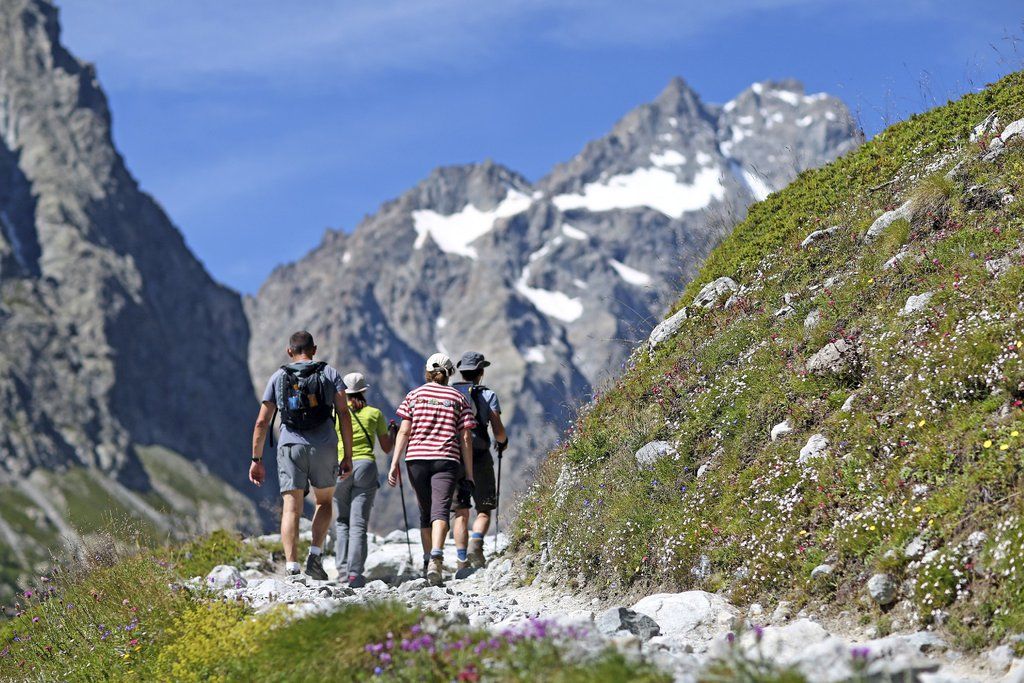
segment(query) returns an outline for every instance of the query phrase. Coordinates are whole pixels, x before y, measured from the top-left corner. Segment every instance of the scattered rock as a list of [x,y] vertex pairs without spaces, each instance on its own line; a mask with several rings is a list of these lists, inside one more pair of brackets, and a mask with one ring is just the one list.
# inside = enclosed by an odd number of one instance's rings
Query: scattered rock
[[821,310],[816,308],[809,313],[805,319],[804,324],[805,329],[812,329],[816,327],[820,324],[822,315]]
[[909,256],[909,250],[903,247],[899,252],[889,259],[883,264],[883,270],[891,270],[893,269]]
[[824,457],[828,453],[829,442],[825,436],[819,433],[811,436],[804,447],[800,451],[799,457],[797,461],[800,465],[806,463],[813,459]]
[[794,430],[788,419],[787,419],[772,427],[770,434],[770,440],[774,442],[780,437]]
[[624,607],[615,607],[604,612],[596,618],[595,624],[599,632],[609,636],[621,631],[629,632],[644,642],[661,633],[658,623],[648,615],[639,613]]
[[709,467],[709,463],[704,463],[700,466],[699,466],[696,472],[696,476],[698,479],[703,477],[706,473]]
[[891,575],[884,573],[876,573],[868,579],[867,586],[868,594],[875,603],[883,607],[891,604],[896,600],[897,584],[895,580]]
[[817,566],[811,571],[810,576],[812,580],[823,580],[829,578],[833,572],[833,567],[828,564],[822,564]]
[[1009,257],[1004,256],[997,258],[988,260],[985,264],[986,271],[995,278],[999,277],[1008,270],[1011,264]]
[[1002,673],[1008,670],[1013,662],[1013,652],[1011,646],[1003,644],[987,652],[985,656],[992,671],[996,673]]
[[686,644],[701,648],[706,647],[706,643],[719,634],[728,629],[737,615],[737,609],[721,596],[701,591],[689,591],[675,594],[664,593],[647,596],[631,607],[635,612],[646,615],[652,619],[660,626],[661,632],[677,645]]
[[903,307],[899,313],[900,316],[907,316],[912,315],[925,309],[935,294],[929,291],[918,295],[912,295],[908,297]]
[[982,138],[994,134],[999,126],[999,119],[996,112],[991,112],[984,120],[974,127],[969,136],[969,141],[973,143],[977,142]]
[[857,397],[857,393],[855,392],[845,400],[840,409],[843,412],[852,412],[855,401]]
[[841,230],[841,226],[830,226],[832,227],[813,231],[801,242],[800,248],[805,249],[813,243],[824,239],[832,235]]
[[853,344],[844,338],[840,338],[827,344],[809,358],[806,363],[806,371],[816,374],[840,373],[850,369],[856,359],[856,349]]
[[999,137],[991,139],[987,152],[982,157],[983,160],[987,162],[993,162],[1005,153],[1005,144]]
[[924,554],[927,548],[927,545],[922,537],[918,536],[911,540],[905,547],[903,551],[903,554],[905,558],[912,560],[920,559]]
[[988,209],[998,208],[1001,204],[1000,195],[985,186],[976,184],[969,187],[964,191],[963,203],[965,208],[969,210],[982,211]]
[[636,451],[635,456],[635,460],[639,466],[652,466],[657,462],[667,457],[674,457],[677,452],[675,448],[671,443],[664,441],[653,441],[646,444]]
[[698,580],[702,580],[708,578],[711,574],[711,564],[710,557],[703,553],[699,558],[698,564],[690,568],[690,573]]
[[651,333],[648,340],[648,345],[651,350],[655,349],[658,345],[666,341],[674,336],[687,318],[687,308],[684,307],[668,318],[657,325]]
[[907,201],[899,207],[890,211],[885,212],[875,220],[869,228],[865,236],[866,241],[872,241],[882,234],[890,225],[899,220],[911,221],[913,214],[911,202]]
[[694,300],[694,305],[704,308],[709,308],[714,306],[723,296],[739,290],[739,286],[735,281],[728,277],[720,277],[704,286],[700,291]]
[[771,622],[775,624],[784,623],[791,617],[792,611],[792,606],[790,602],[784,600],[779,602],[771,616]]
[[795,313],[795,309],[791,305],[786,305],[775,311],[774,316],[782,318],[787,318],[791,316]]
[[971,533],[966,540],[966,548],[972,552],[980,550],[982,546],[988,538],[986,532],[980,530]]
[[1009,143],[1011,139],[1021,135],[1024,131],[1024,118],[1012,122],[1005,127],[1000,135],[1000,139],[1004,144]]
[[236,567],[228,565],[218,565],[212,569],[206,578],[206,585],[210,588],[216,590],[221,590],[231,588],[242,588],[247,585],[247,581],[242,575]]

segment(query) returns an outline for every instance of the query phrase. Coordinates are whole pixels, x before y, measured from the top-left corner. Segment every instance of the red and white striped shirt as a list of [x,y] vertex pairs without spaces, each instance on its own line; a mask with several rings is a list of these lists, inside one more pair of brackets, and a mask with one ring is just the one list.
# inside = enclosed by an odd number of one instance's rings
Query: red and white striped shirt
[[406,454],[406,460],[423,459],[444,459],[461,460],[460,435],[462,430],[475,428],[476,423],[472,410],[466,398],[457,389],[431,382],[423,385],[409,392],[397,410],[397,414],[401,419],[410,421],[412,426]]

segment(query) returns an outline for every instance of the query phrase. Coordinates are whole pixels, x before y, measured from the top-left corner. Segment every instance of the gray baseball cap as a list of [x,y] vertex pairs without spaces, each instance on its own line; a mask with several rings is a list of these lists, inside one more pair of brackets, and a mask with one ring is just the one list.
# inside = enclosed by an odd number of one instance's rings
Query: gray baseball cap
[[473,351],[468,351],[463,354],[457,366],[460,371],[470,371],[490,366],[490,362],[486,360],[483,354]]

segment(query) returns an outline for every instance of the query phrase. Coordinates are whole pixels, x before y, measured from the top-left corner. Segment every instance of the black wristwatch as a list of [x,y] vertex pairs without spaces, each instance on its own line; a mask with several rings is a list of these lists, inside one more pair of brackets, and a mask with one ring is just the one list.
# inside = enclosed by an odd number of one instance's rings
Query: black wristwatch
[[258,457],[252,457],[251,460],[254,463],[258,463],[262,461],[262,456]]

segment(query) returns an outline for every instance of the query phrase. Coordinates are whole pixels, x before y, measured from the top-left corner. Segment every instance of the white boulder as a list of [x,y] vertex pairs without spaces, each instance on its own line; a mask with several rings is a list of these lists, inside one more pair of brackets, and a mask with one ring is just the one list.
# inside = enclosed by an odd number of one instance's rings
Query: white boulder
[[782,436],[794,430],[788,419],[787,419],[772,427],[770,431],[770,438],[773,442]]
[[886,229],[898,220],[903,220],[910,221],[913,216],[911,201],[907,201],[899,207],[890,211],[885,212],[876,219],[869,228],[865,236],[866,241],[872,241],[882,234]]
[[899,313],[900,316],[907,316],[912,315],[925,309],[928,305],[935,293],[929,291],[918,295],[911,295],[906,301],[903,307]]
[[705,649],[711,640],[729,630],[732,622],[737,617],[737,610],[723,597],[702,591],[688,591],[680,593],[664,593],[647,596],[631,607],[632,611],[649,616],[658,624],[665,639],[679,646],[690,646],[699,651]]
[[700,291],[694,300],[694,305],[704,308],[709,308],[715,305],[725,295],[730,294],[739,290],[739,286],[735,281],[728,277],[720,277],[704,286]]
[[218,565],[211,570],[206,578],[206,586],[214,590],[219,590],[245,587],[248,583],[242,575],[238,568],[228,565]]
[[804,464],[814,459],[820,458],[826,455],[828,451],[829,443],[828,439],[823,435],[819,433],[811,436],[805,445],[800,451],[798,461],[799,464]]

